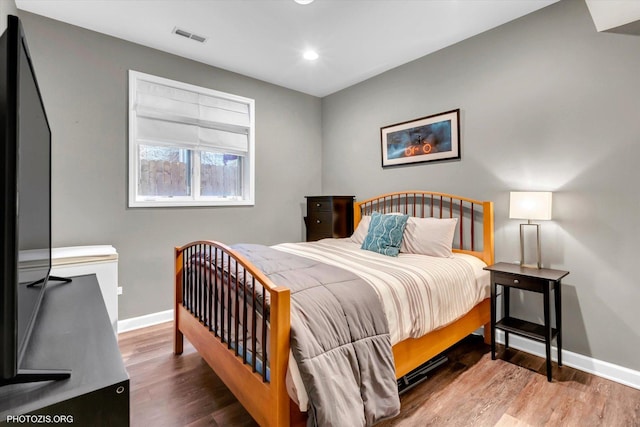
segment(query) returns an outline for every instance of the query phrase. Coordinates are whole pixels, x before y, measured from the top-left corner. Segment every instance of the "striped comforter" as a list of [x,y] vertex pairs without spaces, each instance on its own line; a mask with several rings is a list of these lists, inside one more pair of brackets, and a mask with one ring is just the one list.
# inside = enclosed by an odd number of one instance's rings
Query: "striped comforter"
[[369,283],[376,291],[383,305],[389,326],[392,345],[411,337],[418,338],[434,330],[453,322],[464,315],[489,294],[489,273],[481,269],[486,265],[482,261],[470,255],[454,254],[454,258],[443,258],[401,253],[398,257],[391,257],[360,249],[360,245],[354,243],[349,239],[326,239],[317,242],[295,243],[288,243],[272,246],[276,249],[344,268],[355,273]]

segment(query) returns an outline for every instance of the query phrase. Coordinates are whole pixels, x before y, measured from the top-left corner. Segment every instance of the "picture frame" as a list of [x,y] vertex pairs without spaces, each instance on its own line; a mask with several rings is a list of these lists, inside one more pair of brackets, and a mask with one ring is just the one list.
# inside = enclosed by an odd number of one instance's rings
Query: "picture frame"
[[427,162],[460,159],[460,144],[459,109],[457,109],[387,126],[381,128],[381,138],[382,168]]

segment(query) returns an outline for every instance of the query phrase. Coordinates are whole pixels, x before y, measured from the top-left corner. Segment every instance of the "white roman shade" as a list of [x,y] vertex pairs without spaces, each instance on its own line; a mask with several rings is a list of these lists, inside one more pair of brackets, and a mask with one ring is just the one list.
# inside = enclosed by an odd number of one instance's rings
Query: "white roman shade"
[[255,204],[255,100],[244,97],[169,79],[129,70],[129,122],[129,207],[207,206],[244,206]]
[[249,149],[249,134],[251,125],[250,106],[246,103],[230,100],[140,79],[137,84],[133,106],[137,120],[136,139],[141,143],[177,146],[189,149],[213,151],[245,155]]

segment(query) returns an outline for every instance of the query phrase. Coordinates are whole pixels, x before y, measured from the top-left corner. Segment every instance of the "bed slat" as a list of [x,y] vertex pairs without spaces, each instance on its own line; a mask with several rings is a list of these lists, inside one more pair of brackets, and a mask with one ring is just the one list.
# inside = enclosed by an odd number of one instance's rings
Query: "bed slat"
[[[266,300],[265,289],[263,286],[262,291],[262,350],[262,354],[266,360],[267,354],[268,356],[267,349],[267,315],[266,306],[267,308]],[[262,377],[264,382],[267,382],[267,370],[262,368]]]

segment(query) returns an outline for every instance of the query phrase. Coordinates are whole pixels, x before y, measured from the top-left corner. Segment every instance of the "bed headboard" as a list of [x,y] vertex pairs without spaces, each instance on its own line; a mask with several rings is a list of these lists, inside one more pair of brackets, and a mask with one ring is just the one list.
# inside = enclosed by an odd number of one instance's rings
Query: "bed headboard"
[[458,224],[453,243],[453,251],[473,255],[483,260],[486,264],[490,265],[494,263],[494,230],[493,203],[489,201],[481,201],[459,196],[444,193],[425,191],[403,191],[383,194],[375,197],[354,203],[354,231],[363,215],[370,215],[374,212],[385,213],[398,212],[416,217],[451,218],[458,218]]

